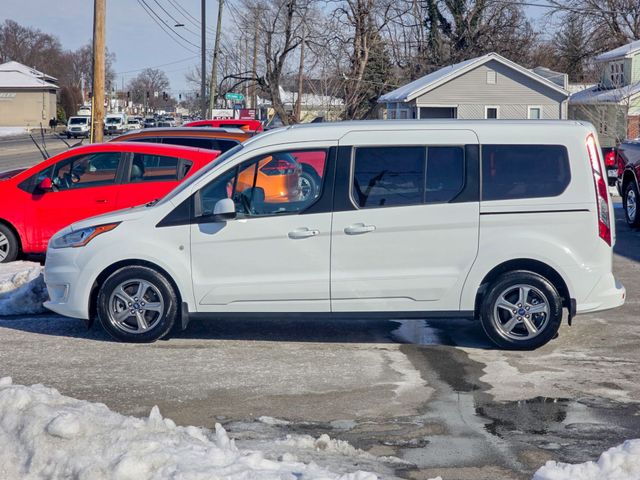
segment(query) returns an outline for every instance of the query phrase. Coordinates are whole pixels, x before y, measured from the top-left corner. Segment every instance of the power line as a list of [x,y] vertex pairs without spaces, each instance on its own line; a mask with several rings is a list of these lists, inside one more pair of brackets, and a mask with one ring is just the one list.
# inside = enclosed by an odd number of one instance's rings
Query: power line
[[[162,5],[158,0],[154,0],[155,3],[159,6],[162,11],[166,14],[175,22],[175,26],[178,27],[178,25],[182,23],[179,21],[168,12]],[[183,26],[179,28],[183,28],[188,32],[199,37],[200,33],[194,31],[183,25]]]
[[[144,0],[138,0],[138,3],[142,6],[145,11],[160,28],[166,33],[177,43],[184,48],[192,53],[198,53],[190,48],[185,46],[172,35],[175,35],[183,40],[183,41],[192,46],[199,49],[199,46],[191,42],[175,31],[147,4]],[[160,24],[158,20],[161,22]]]
[[191,57],[190,57],[175,61],[157,65],[144,67],[142,68],[127,71],[117,72],[114,74],[117,76],[132,73],[138,72],[149,68],[158,68],[162,67],[176,64],[181,63],[192,60],[196,58],[199,58],[199,56],[193,56]]
[[[194,17],[190,12],[173,0],[167,0],[176,10],[180,11],[181,15],[185,18],[191,23],[199,29],[201,29],[201,21]],[[211,33],[209,34],[215,34],[215,32],[212,28],[208,27],[205,29]]]

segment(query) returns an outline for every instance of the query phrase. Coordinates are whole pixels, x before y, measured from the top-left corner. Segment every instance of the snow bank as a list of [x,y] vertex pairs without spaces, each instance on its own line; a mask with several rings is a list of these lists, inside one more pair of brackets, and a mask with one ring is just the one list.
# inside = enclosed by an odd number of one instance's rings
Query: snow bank
[[26,134],[28,131],[28,129],[24,127],[0,127],[0,137],[16,136],[19,135]]
[[621,445],[612,448],[602,454],[596,463],[592,461],[580,464],[569,464],[553,461],[549,461],[534,474],[534,480],[637,480],[640,476],[640,439],[626,441]]
[[378,477],[371,473],[360,471],[344,474],[332,472],[312,463],[307,464],[294,461],[296,455],[283,455],[280,461],[269,460],[258,450],[239,450],[218,423],[214,432],[194,427],[178,427],[172,420],[163,418],[155,406],[147,419],[122,416],[109,410],[105,405],[83,401],[64,396],[54,389],[36,385],[30,387],[13,385],[10,378],[2,378],[0,382],[0,478],[104,480],[153,480],[167,479],[196,480],[218,478],[228,480],[374,480]]
[[4,264],[0,264],[0,316],[7,315],[17,315],[43,313],[45,310],[42,303],[48,299],[48,295],[41,271],[42,268],[40,264],[33,262],[17,261]]

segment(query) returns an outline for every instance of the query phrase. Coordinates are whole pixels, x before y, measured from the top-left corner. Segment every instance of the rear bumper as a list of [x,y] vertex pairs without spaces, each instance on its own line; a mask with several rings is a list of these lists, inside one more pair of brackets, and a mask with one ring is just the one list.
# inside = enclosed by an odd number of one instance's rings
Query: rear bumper
[[577,304],[577,313],[580,314],[595,312],[616,308],[624,304],[626,297],[626,290],[624,286],[616,280],[612,273],[603,275],[588,297]]

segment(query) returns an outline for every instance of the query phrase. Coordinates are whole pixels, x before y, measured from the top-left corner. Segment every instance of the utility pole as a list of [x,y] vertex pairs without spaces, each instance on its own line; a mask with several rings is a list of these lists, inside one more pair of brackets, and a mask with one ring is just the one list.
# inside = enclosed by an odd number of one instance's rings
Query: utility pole
[[103,137],[104,104],[105,78],[105,49],[106,51],[105,38],[106,0],[94,0],[94,20],[93,43],[93,82],[92,91],[93,95],[92,102],[92,142],[103,142]]
[[208,118],[207,113],[206,90],[206,18],[206,0],[201,0],[201,24],[202,28],[201,35],[201,86],[200,90],[201,112],[201,117],[204,119]]
[[258,117],[257,106],[257,58],[258,44],[259,32],[258,13],[256,8],[253,9],[255,26],[254,27],[253,50],[253,60],[252,64],[253,78],[254,76],[251,86],[251,107],[256,110],[256,114]]
[[300,46],[300,58],[298,76],[298,81],[297,90],[298,90],[294,114],[296,123],[300,123],[301,119],[301,109],[302,95],[303,85],[304,63],[305,48],[306,36],[306,24],[303,24],[302,39]]
[[210,83],[209,115],[210,114],[215,107],[217,81],[218,59],[220,45],[222,17],[224,0],[218,0],[218,8],[216,32],[213,55],[212,72]]

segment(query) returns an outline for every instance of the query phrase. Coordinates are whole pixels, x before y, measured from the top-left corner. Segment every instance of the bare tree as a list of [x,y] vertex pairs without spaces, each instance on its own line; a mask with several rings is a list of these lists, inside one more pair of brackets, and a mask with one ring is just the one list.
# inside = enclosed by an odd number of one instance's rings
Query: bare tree
[[154,110],[160,108],[169,106],[171,102],[163,97],[163,92],[168,92],[170,84],[166,75],[162,70],[147,68],[136,77],[129,82],[128,87],[131,94],[131,98],[134,103],[144,104],[149,108]]

